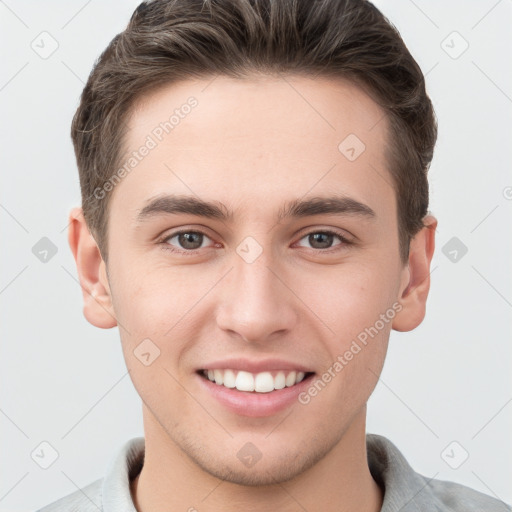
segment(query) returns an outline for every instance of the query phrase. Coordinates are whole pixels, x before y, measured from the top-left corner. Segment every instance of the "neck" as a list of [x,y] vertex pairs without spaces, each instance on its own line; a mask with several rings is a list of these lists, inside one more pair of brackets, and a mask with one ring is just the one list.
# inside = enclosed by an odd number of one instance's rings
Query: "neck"
[[263,486],[246,486],[220,480],[199,468],[169,437],[156,422],[146,421],[148,413],[145,409],[145,452],[144,465],[141,472],[131,484],[132,499],[138,512],[162,512],[175,509],[193,512],[229,512],[241,509],[262,512],[279,510],[285,512],[311,510],[321,510],[325,512],[380,512],[384,493],[372,478],[368,467],[366,446],[365,423],[366,408],[363,408],[332,450],[316,464],[291,480]]

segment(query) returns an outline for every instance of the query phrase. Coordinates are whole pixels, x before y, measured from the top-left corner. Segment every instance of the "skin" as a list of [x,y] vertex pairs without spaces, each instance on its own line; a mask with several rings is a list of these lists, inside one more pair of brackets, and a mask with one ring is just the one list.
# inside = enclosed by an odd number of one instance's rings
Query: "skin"
[[[437,219],[429,215],[424,220],[425,226],[411,241],[408,263],[400,262],[395,191],[385,161],[388,127],[384,113],[374,101],[348,81],[293,76],[275,77],[255,75],[243,80],[220,77],[168,85],[144,97],[133,109],[125,142],[127,152],[137,149],[153,129],[192,95],[199,103],[114,189],[109,210],[108,269],[78,207],[71,210],[69,236],[83,291],[85,318],[101,329],[119,326],[124,357],[133,383],[142,400],[146,446],[144,467],[130,489],[138,512],[197,509],[202,511],[267,510],[379,511],[383,493],[368,471],[365,439],[366,404],[382,370],[391,329],[406,331],[416,328],[424,318]],[[201,387],[196,370],[207,362],[233,356],[256,360],[272,356],[303,364],[320,376],[365,328],[372,326],[395,303],[402,309],[307,405],[296,403],[268,417],[247,417],[228,410]],[[183,214],[163,214],[138,224],[136,217],[149,199],[161,193],[183,194],[223,203],[234,215],[229,222]],[[372,207],[375,217],[323,214],[276,222],[276,215],[286,200],[332,195],[335,190]],[[204,231],[202,243],[192,256],[164,250],[165,245],[186,251],[177,237],[165,239],[179,228]],[[337,148],[349,133],[357,134],[367,148],[355,161],[349,161]],[[328,229],[340,230],[354,243],[346,245],[334,235],[330,252],[306,235]],[[133,351],[147,337],[160,349],[160,356],[146,367],[134,356]],[[261,245],[262,254],[250,264],[237,254],[237,246],[249,235]],[[249,441],[263,454],[253,467],[245,467],[236,454]]]

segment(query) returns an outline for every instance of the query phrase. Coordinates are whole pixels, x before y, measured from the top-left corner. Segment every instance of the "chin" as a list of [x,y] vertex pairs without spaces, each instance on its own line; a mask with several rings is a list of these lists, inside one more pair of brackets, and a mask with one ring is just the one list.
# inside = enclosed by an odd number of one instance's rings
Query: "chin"
[[[257,449],[255,444],[248,442],[239,451],[228,446],[220,451],[210,448],[206,451],[204,446],[200,446],[188,439],[183,439],[177,443],[194,464],[215,478],[238,485],[255,487],[275,485],[292,480],[308,470],[322,459],[333,447],[317,439],[310,439],[294,447],[282,447],[277,451],[269,447],[261,452]],[[255,458],[244,461],[246,454],[251,454]]]

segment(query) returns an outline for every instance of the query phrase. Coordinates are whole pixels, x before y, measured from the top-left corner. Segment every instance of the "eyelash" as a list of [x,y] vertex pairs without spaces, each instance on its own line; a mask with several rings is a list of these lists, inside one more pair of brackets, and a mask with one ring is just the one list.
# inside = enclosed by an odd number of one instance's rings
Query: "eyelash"
[[[194,250],[177,249],[166,242],[180,234],[187,233],[200,234],[208,238],[210,238],[206,233],[200,230],[183,229],[164,236],[164,237],[157,241],[162,245],[162,249],[170,251],[176,254],[181,254],[189,256],[193,256],[197,254],[197,252],[205,248],[193,249]],[[335,230],[319,230],[307,233],[300,238],[299,241],[312,234],[320,234],[333,235],[338,237],[342,243],[335,246],[324,249],[316,249],[312,248],[311,250],[327,253],[336,252],[341,247],[353,244],[342,233]]]

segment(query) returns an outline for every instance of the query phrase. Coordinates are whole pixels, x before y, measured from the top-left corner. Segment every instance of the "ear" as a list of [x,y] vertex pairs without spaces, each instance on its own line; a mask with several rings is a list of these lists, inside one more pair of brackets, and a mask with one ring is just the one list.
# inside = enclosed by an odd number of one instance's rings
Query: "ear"
[[76,262],[79,279],[82,290],[84,304],[83,313],[88,322],[97,327],[104,328],[111,328],[117,325],[112,303],[111,294],[106,271],[106,266],[95,240],[91,234],[85,221],[82,208],[77,207],[72,209],[69,215],[68,242]]
[[410,242],[408,265],[402,270],[402,280],[400,288],[399,302],[402,308],[394,318],[392,328],[397,331],[410,331],[417,327],[424,319],[428,294],[430,287],[430,266],[435,247],[435,233],[438,221],[431,215],[427,215],[423,220],[424,226]]

